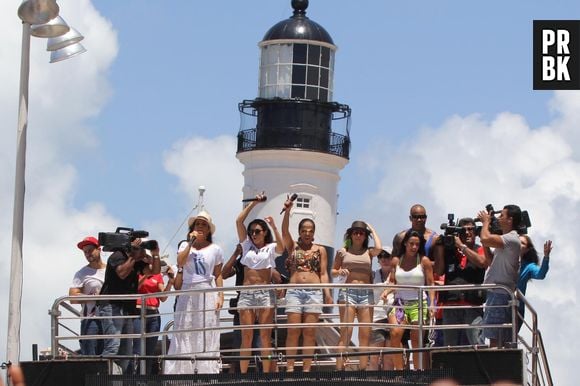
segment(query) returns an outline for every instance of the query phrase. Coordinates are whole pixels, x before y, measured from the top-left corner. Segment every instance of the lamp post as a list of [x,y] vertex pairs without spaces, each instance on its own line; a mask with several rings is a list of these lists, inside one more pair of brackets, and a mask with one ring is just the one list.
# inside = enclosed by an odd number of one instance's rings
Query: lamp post
[[[28,119],[28,104],[30,61],[30,41],[31,35],[39,37],[54,37],[65,34],[70,29],[62,19],[52,22],[58,16],[59,8],[55,0],[26,0],[19,6],[18,15],[22,21],[22,38],[18,117],[14,199],[10,279],[10,289],[9,293],[7,347],[6,355],[8,362],[19,363],[20,353],[21,301],[22,295],[23,271],[23,229],[25,186],[26,143]],[[42,24],[46,22],[46,26],[37,26],[31,33],[31,24]]]

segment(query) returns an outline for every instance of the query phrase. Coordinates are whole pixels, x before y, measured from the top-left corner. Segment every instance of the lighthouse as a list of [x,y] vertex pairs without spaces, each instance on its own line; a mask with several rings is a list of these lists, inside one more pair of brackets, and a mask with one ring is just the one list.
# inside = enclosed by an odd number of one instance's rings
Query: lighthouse
[[323,27],[306,16],[308,0],[292,0],[293,15],[269,28],[259,45],[260,55],[258,97],[252,100],[245,100],[238,104],[242,122],[237,139],[237,157],[244,166],[243,197],[250,198],[263,191],[269,199],[264,204],[257,206],[249,218],[262,218],[272,214],[280,226],[281,217],[277,217],[288,195],[297,194],[290,220],[290,230],[295,240],[298,235],[297,224],[304,218],[311,218],[316,224],[315,242],[326,247],[329,254],[329,266],[333,256],[336,226],[339,173],[348,164],[350,145],[349,128],[351,111],[349,106],[333,101],[335,55],[337,48],[330,35]]

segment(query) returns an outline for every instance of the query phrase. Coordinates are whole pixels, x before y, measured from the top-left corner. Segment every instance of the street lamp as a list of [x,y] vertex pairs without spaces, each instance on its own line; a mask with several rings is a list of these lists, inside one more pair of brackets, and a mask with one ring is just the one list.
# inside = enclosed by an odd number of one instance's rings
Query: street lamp
[[[23,22],[22,33],[22,39],[18,121],[17,130],[17,142],[14,199],[11,260],[10,275],[10,287],[8,311],[7,360],[13,363],[19,363],[20,353],[21,300],[22,294],[23,270],[22,248],[23,244],[23,228],[25,185],[26,139],[28,120],[28,102],[30,62],[30,39],[31,35],[39,37],[55,37],[67,33],[70,29],[62,19],[58,16],[59,8],[55,0],[26,0],[19,6],[18,15]],[[79,41],[78,39],[67,44],[61,43],[62,48]]]

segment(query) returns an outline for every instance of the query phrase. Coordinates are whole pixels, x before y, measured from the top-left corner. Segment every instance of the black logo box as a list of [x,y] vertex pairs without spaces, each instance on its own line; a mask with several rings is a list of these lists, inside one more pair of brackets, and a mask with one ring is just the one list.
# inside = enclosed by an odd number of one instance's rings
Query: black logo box
[[[580,20],[533,20],[533,90],[580,90]],[[570,80],[557,80],[545,81],[542,79],[543,65],[543,56],[547,56],[542,51],[542,34],[544,30],[564,30],[568,31],[570,39],[568,44],[569,54],[567,65],[568,72],[570,76]],[[547,55],[557,58],[558,54],[556,51],[557,43],[549,47]]]

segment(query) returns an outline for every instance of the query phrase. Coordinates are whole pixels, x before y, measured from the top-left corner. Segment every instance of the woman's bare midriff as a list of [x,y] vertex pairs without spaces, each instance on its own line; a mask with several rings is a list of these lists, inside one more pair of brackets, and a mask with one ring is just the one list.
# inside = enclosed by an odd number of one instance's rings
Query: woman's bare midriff
[[290,283],[296,284],[300,284],[321,283],[320,278],[318,274],[314,272],[305,272],[297,271],[292,274],[290,279]]
[[252,285],[271,284],[271,268],[261,269],[257,270],[246,267],[244,267],[244,285]]
[[347,278],[346,283],[357,284],[370,284],[370,274],[368,273],[356,272],[350,272],[350,273]]

